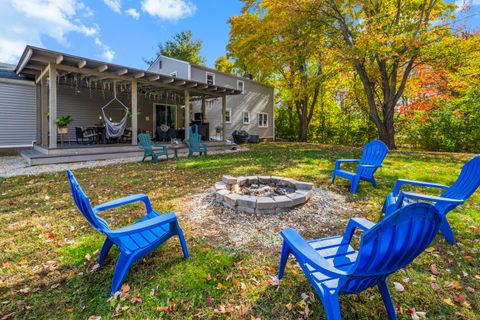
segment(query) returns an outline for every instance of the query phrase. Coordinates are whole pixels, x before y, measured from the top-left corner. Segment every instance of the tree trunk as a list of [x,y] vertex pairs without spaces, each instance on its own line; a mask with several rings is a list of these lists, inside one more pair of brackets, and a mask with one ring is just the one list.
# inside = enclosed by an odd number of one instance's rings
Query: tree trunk
[[298,141],[301,142],[307,142],[307,136],[310,120],[308,116],[308,98],[304,98],[304,99],[295,103],[296,105],[296,109],[299,120],[298,135]]

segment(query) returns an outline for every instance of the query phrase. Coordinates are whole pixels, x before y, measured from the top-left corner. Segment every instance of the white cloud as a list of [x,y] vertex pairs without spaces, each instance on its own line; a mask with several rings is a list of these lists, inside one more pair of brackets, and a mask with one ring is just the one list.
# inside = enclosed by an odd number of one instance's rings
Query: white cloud
[[104,3],[114,11],[118,13],[121,13],[121,1],[119,0],[104,0]]
[[454,0],[456,7],[457,5],[456,11],[459,12],[463,11],[467,11],[473,7],[475,7],[480,6],[480,0]]
[[134,8],[130,8],[126,10],[125,9],[125,13],[128,15],[129,15],[136,20],[138,20],[140,16],[140,13]]
[[[98,37],[100,29],[98,25],[91,21],[91,17],[94,15],[93,11],[80,0],[0,0],[0,62],[4,62],[17,63],[26,45],[28,44],[36,46],[45,47],[43,43],[46,37],[53,39],[65,47],[69,47],[68,35],[72,33],[80,34],[90,38]],[[116,53],[102,42],[102,56],[110,61]]]
[[115,51],[113,51],[110,47],[106,45],[97,37],[95,39],[95,44],[101,48],[103,52],[102,53],[102,57],[108,62],[114,61],[113,60],[115,56]]
[[164,20],[177,20],[188,17],[192,16],[196,12],[197,8],[194,4],[188,1],[184,0],[142,0],[141,4],[142,6],[142,10],[153,16],[157,17]]

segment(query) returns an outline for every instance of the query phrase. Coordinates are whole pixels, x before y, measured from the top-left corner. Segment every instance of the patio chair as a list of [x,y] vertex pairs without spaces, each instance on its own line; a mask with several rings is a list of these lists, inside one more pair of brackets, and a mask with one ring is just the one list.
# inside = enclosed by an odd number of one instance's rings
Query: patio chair
[[75,127],[76,139],[76,143],[79,144],[90,144],[95,143],[98,137],[98,134],[94,128]]
[[[98,263],[102,265],[112,245],[116,245],[121,252],[116,265],[112,280],[110,295],[112,295],[119,290],[126,276],[134,262],[140,259],[155,249],[170,238],[174,236],[178,236],[182,249],[184,258],[188,260],[188,251],[184,236],[177,219],[175,213],[160,214],[152,209],[148,196],[143,194],[129,196],[102,204],[92,208],[90,202],[71,171],[67,171],[67,175],[70,182],[71,191],[75,202],[78,208],[92,226],[99,231],[107,236],[100,253]],[[136,202],[143,202],[146,207],[146,215],[131,225],[115,230],[110,229],[107,222],[96,214],[106,210],[115,208]]]
[[198,126],[194,124],[194,132],[190,126],[189,130],[189,138],[185,141],[189,149],[188,157],[192,157],[196,151],[197,152],[202,156],[202,152],[206,158],[207,155],[208,149],[208,147],[206,144],[201,142],[201,137],[198,132]]
[[[372,183],[375,188],[378,187],[374,177],[374,174],[378,168],[382,167],[382,163],[388,152],[388,147],[381,141],[375,140],[366,144],[363,149],[362,157],[360,160],[356,159],[342,159],[336,160],[336,162],[332,177],[331,183],[334,184],[336,176],[351,180],[350,193],[356,193],[360,180],[368,181]],[[341,163],[358,163],[358,167],[356,172],[350,172],[341,169]]]
[[[143,133],[138,135],[138,137],[139,147],[144,150],[144,155],[142,161],[142,162],[148,157],[152,157],[152,159],[155,163],[157,161],[159,156],[165,156],[168,161],[168,147],[166,146],[155,145],[148,134]],[[158,148],[155,151],[154,148]]]
[[[476,156],[467,162],[463,167],[456,181],[450,187],[439,184],[419,181],[401,179],[397,180],[393,191],[386,196],[382,211],[387,216],[402,206],[411,203],[416,200],[432,202],[439,211],[442,217],[442,222],[440,229],[446,240],[452,244],[456,243],[455,237],[446,217],[447,213],[466,201],[480,186],[480,156]],[[408,185],[435,188],[446,190],[439,196],[435,196],[401,191],[402,185]]]
[[[376,224],[362,218],[351,218],[343,236],[337,236],[315,240],[307,241],[294,229],[288,228],[282,231],[280,235],[284,238],[278,274],[278,279],[283,278],[286,264],[289,254],[293,254],[303,270],[307,278],[321,299],[328,320],[342,319],[339,302],[339,294],[357,294],[371,287],[378,286],[390,319],[396,319],[396,314],[394,306],[387,284],[388,276],[409,264],[430,245],[439,229],[441,222],[441,217],[437,209],[428,203],[416,203],[400,209]],[[357,228],[364,231],[357,252],[350,244],[353,234]]]

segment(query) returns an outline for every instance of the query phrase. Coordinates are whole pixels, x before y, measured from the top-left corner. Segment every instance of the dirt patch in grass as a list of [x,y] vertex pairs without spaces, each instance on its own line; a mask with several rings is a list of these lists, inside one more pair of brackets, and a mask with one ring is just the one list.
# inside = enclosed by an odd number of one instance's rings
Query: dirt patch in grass
[[305,204],[291,209],[282,213],[261,215],[242,213],[225,207],[216,201],[211,191],[190,195],[182,199],[182,213],[195,236],[217,245],[235,249],[254,247],[261,250],[265,253],[277,255],[282,241],[279,232],[287,227],[293,227],[307,238],[335,235],[345,227],[351,208],[347,201],[345,196],[323,188],[314,188],[312,198]]

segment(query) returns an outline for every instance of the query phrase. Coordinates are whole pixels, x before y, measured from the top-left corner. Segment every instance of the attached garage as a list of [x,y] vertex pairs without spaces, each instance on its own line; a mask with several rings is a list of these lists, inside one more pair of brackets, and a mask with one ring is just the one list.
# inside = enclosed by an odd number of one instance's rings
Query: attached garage
[[15,66],[11,65],[0,64],[0,148],[12,148],[31,147],[35,141],[37,132],[36,127],[37,110],[36,103],[36,87],[33,81],[25,80],[21,77],[15,74],[14,70]]

